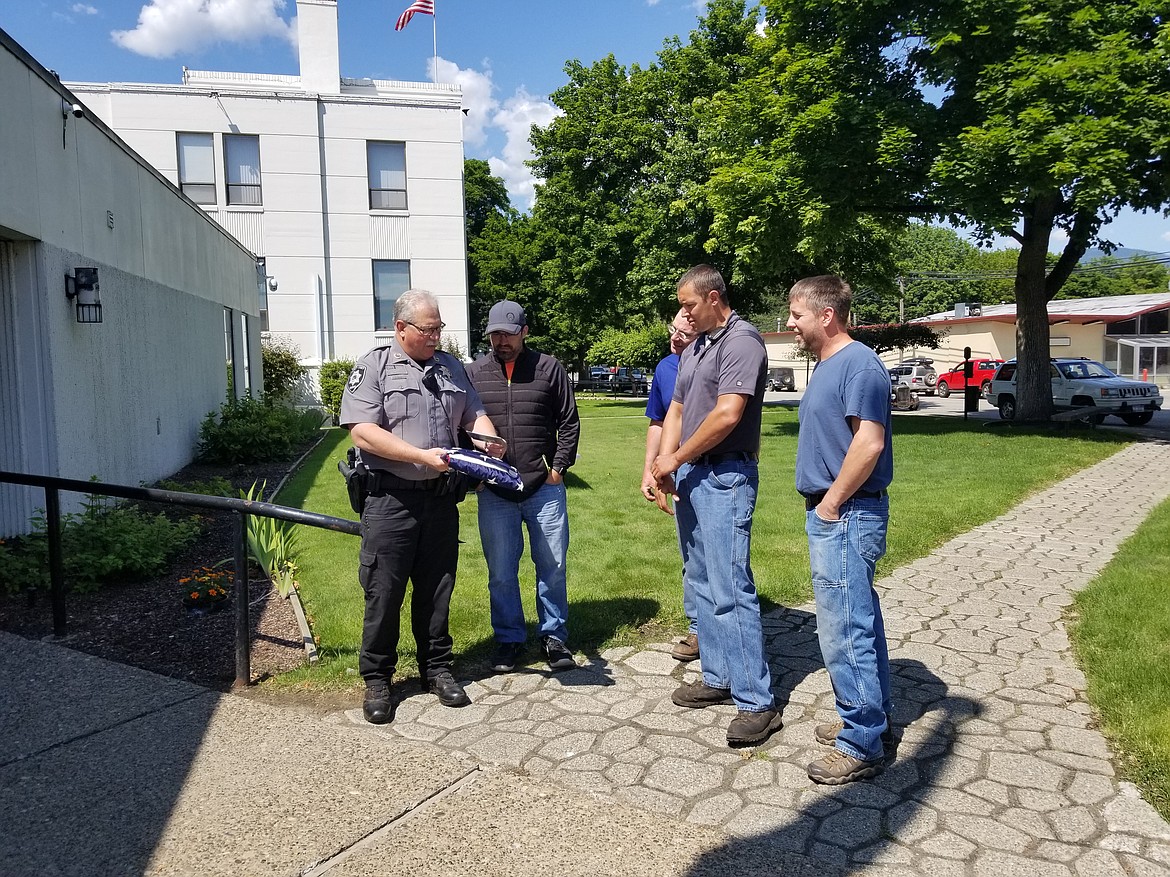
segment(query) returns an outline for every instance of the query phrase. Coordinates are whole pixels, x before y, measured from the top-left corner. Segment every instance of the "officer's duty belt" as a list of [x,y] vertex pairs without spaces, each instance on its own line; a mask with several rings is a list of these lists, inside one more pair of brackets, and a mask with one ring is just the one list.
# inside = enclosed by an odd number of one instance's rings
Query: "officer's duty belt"
[[423,480],[416,480],[403,478],[385,470],[376,470],[370,469],[367,474],[368,482],[368,492],[374,494],[394,490],[418,490],[435,492],[443,479],[439,477]]

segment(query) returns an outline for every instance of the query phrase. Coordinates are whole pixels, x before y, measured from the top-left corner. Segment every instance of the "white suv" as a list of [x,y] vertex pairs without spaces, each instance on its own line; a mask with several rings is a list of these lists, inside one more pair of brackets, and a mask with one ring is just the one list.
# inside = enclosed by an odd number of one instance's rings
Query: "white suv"
[[[1156,410],[1161,408],[1163,399],[1156,385],[1119,377],[1099,362],[1083,358],[1057,358],[1050,361],[1053,402],[1058,409],[1094,408],[1087,418],[1099,424],[1108,415],[1117,416],[1129,426],[1139,426],[1148,423]],[[1016,412],[1016,360],[1001,365],[991,380],[987,394],[988,401],[998,408],[1002,419],[1013,420]]]
[[935,394],[938,377],[936,370],[931,365],[931,360],[915,362],[909,360],[889,369],[892,385],[905,384],[910,386],[912,390],[930,395]]

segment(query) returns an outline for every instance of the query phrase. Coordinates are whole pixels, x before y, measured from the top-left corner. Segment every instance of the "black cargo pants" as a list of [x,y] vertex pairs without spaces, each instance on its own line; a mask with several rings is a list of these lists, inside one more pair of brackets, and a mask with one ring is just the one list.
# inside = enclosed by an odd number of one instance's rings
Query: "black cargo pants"
[[411,616],[421,678],[429,679],[452,666],[452,639],[447,624],[458,559],[458,508],[453,496],[437,496],[433,489],[389,489],[368,495],[362,515],[359,579],[366,597],[359,671],[368,684],[377,681],[389,682],[397,666],[400,617],[408,580],[412,584]]

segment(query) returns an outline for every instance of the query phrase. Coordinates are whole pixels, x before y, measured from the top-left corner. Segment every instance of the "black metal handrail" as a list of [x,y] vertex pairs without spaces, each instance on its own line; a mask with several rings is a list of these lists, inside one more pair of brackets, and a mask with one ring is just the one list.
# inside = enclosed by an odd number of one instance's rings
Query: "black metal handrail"
[[59,491],[103,495],[182,506],[234,512],[237,519],[234,584],[236,611],[236,687],[250,685],[250,630],[248,588],[248,515],[257,515],[360,536],[360,526],[358,522],[256,500],[205,495],[166,490],[9,472],[0,470],[0,482],[44,488],[50,571],[50,598],[55,636],[63,637],[66,626],[65,588],[62,560]]

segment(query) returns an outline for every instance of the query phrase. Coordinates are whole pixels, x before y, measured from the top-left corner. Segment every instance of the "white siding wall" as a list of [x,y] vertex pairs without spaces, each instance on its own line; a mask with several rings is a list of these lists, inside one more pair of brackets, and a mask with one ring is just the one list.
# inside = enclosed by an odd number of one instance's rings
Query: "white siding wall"
[[[0,39],[0,237],[0,335],[5,351],[0,372],[0,469],[133,484],[169,475],[191,460],[201,420],[223,400],[225,387],[223,308],[257,317],[259,306],[254,258],[93,119],[62,115],[62,100],[74,101],[49,74],[6,37]],[[98,267],[103,323],[77,324],[73,304],[65,296],[65,275],[80,266]],[[44,504],[40,490],[0,488],[0,537],[25,530],[30,508]],[[253,352],[254,384],[259,385],[260,358]],[[63,507],[76,507],[78,495],[63,494]]]

